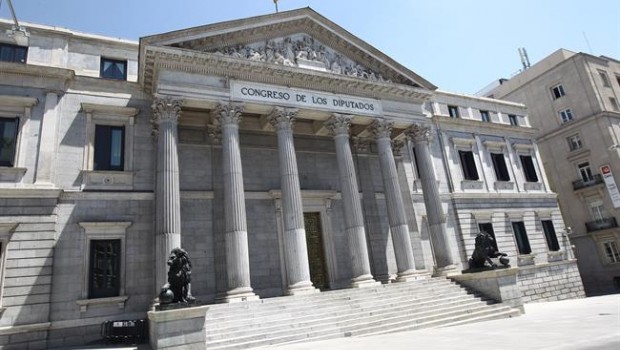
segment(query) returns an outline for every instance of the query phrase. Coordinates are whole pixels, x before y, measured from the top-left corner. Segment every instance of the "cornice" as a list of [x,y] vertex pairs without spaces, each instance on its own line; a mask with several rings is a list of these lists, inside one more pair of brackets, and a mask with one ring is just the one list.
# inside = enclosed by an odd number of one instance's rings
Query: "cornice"
[[500,124],[469,119],[444,117],[435,115],[432,118],[435,124],[437,125],[445,131],[459,131],[484,134],[487,133],[494,134],[498,133],[510,137],[518,137],[533,138],[536,136],[538,129],[534,128],[529,128]]
[[75,74],[73,70],[66,69],[46,66],[33,65],[29,64],[6,62],[0,62],[0,74],[5,74],[26,75],[60,80],[66,82],[75,78]]
[[38,103],[38,99],[33,97],[14,96],[10,95],[0,95],[0,105],[4,106],[13,107],[21,107],[23,108],[32,107]]
[[83,112],[95,114],[113,115],[129,117],[135,117],[139,113],[139,109],[131,107],[119,106],[114,106],[97,104],[85,103],[81,103],[81,108]]
[[351,94],[363,97],[388,99],[397,101],[410,102],[414,100],[421,102],[428,100],[432,95],[432,91],[400,84],[384,82],[372,82],[359,78],[331,74],[326,72],[314,71],[301,68],[277,65],[224,56],[215,54],[175,48],[163,47],[146,47],[143,82],[146,93],[154,93],[154,83],[160,70],[169,70],[208,75],[214,75],[239,80],[249,81],[337,93]]

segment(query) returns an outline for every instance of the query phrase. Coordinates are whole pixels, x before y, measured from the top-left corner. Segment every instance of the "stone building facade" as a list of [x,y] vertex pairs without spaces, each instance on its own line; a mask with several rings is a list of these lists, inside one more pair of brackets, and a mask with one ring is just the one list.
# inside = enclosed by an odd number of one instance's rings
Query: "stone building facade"
[[576,249],[580,270],[586,292],[590,295],[616,293],[620,291],[620,199],[617,185],[620,180],[620,61],[609,57],[602,57],[560,49],[534,65],[529,69],[504,82],[489,93],[499,98],[525,103],[529,108],[531,124],[540,131],[537,136],[545,166],[550,175],[553,190],[558,193],[560,204],[570,230],[570,238]]
[[171,249],[181,245],[189,251],[193,266],[192,293],[204,302],[230,302],[401,282],[456,273],[467,267],[477,231],[493,232],[499,249],[509,254],[519,270],[519,282],[525,301],[552,300],[582,296],[583,292],[574,259],[562,233],[565,227],[555,196],[548,185],[526,108],[520,104],[437,91],[434,85],[308,8],[199,27],[143,38],[137,43],[37,25],[26,25],[30,33],[28,47],[15,45],[5,33],[11,23],[1,21],[0,44],[8,59],[0,61],[0,118],[4,137],[0,159],[0,237],[2,259],[0,343],[43,348],[82,343],[99,338],[100,324],[106,320],[144,318],[166,277],[166,259]]

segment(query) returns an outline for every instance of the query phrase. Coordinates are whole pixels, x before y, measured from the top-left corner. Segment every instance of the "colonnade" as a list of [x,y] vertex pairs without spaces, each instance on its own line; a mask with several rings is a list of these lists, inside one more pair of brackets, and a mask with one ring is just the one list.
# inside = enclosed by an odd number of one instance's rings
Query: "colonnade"
[[[245,202],[239,140],[239,124],[243,110],[241,105],[225,103],[219,105],[212,113],[221,133],[226,259],[228,290],[221,301],[230,302],[257,298],[251,286]],[[267,119],[277,132],[280,179],[282,196],[284,256],[288,283],[286,294],[292,295],[318,292],[311,281],[304,223],[302,200],[295,148],[293,140],[293,126],[298,111],[292,108],[276,107]],[[171,98],[156,98],[153,107],[153,125],[157,141],[156,193],[155,197],[156,217],[156,282],[159,287],[166,282],[166,257],[171,250],[181,244],[180,200],[177,128],[182,101]],[[344,213],[345,227],[352,269],[351,287],[363,287],[376,285],[371,272],[363,214],[353,156],[351,151],[349,130],[351,122],[351,116],[334,112],[324,125],[334,138]],[[408,226],[391,141],[392,122],[377,118],[369,128],[377,144],[388,212],[388,219],[393,241],[398,271],[397,281],[406,281],[415,277],[416,271]],[[428,142],[428,129],[415,124],[406,134],[415,142],[428,219],[431,231],[431,237],[437,268],[450,268],[452,264],[445,226],[445,221],[432,168]]]

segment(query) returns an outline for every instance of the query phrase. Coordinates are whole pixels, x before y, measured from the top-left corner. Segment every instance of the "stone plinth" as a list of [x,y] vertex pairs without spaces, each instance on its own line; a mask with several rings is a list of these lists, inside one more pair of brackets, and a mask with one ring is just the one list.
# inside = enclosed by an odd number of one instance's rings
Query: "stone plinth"
[[152,349],[206,349],[206,334],[204,329],[207,306],[187,308],[163,311],[152,311],[148,312],[150,345]]
[[523,303],[521,296],[521,292],[517,283],[518,268],[509,268],[507,269],[499,269],[473,273],[467,273],[459,275],[454,275],[447,277],[452,280],[479,293],[496,301],[521,310],[522,314],[524,312]]

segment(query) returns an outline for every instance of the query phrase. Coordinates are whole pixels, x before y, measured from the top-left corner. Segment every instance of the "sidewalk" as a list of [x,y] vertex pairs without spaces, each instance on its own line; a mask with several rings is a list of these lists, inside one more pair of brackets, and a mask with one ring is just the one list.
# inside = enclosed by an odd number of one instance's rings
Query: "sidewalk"
[[525,304],[526,314],[515,318],[496,320],[461,326],[395,333],[368,337],[346,338],[271,347],[278,350],[303,350],[318,349],[325,350],[416,349],[451,350],[465,349],[469,350],[476,349],[527,350],[534,349],[557,350],[571,350],[575,349],[590,350],[620,350],[620,294],[605,296],[553,302]]

